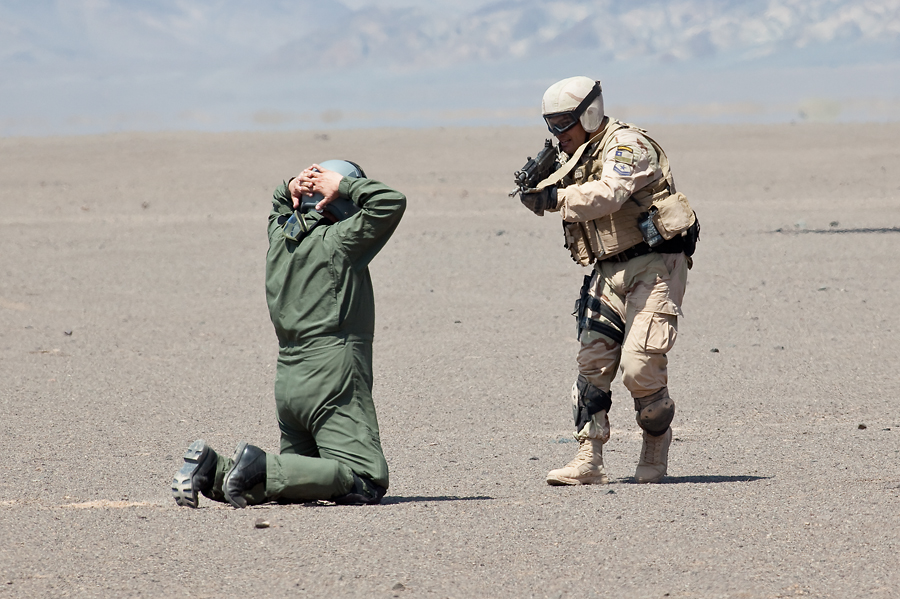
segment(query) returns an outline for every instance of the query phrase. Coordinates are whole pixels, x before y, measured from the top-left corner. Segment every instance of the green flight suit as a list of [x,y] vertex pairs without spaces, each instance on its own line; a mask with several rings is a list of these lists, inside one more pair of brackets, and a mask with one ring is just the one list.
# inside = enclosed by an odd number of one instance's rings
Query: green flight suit
[[[275,386],[276,409],[281,435],[280,454],[266,454],[267,482],[243,494],[250,504],[267,501],[298,502],[339,497],[351,491],[354,473],[386,488],[389,482],[372,395],[372,343],[374,331],[374,298],[368,265],[394,232],[407,205],[405,196],[377,181],[344,177],[338,193],[360,207],[359,213],[334,224],[317,223],[321,216],[311,211],[304,216],[310,226],[317,225],[297,243],[283,237],[283,223],[293,210],[286,182],[275,191],[268,226],[269,245],[266,273],[267,302],[279,344]],[[232,462],[230,458],[219,457],[213,498],[220,496],[221,483]]]

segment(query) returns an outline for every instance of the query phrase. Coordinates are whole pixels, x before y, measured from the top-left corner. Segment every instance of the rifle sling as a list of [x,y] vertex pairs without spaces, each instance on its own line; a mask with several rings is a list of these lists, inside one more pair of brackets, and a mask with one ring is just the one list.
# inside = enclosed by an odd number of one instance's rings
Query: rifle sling
[[607,142],[608,138],[616,131],[624,127],[615,127],[616,122],[610,119],[608,125],[579,147],[566,163],[559,169],[538,184],[536,189],[540,190],[551,185],[555,185],[572,171],[577,166],[584,151],[596,141],[600,139],[603,147]]

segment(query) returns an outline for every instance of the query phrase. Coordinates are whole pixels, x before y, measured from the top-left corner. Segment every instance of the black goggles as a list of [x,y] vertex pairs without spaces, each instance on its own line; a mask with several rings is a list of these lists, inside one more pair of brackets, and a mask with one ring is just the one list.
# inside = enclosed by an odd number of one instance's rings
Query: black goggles
[[581,116],[592,102],[598,97],[601,92],[601,87],[599,82],[595,82],[593,88],[574,110],[544,115],[544,119],[547,124],[549,131],[554,135],[558,135],[572,128],[578,123]]

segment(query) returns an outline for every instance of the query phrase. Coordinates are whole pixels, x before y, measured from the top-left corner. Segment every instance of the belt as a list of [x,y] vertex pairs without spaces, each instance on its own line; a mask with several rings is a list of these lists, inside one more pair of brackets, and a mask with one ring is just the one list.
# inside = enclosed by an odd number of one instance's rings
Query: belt
[[625,262],[635,258],[656,251],[645,242],[642,242],[634,246],[616,254],[606,257],[604,257],[599,261],[604,262]]
[[684,252],[684,237],[680,235],[659,244],[654,247],[650,247],[646,242],[641,242],[634,246],[628,249],[608,257],[604,257],[599,261],[620,262],[626,262],[634,258],[654,252],[659,253],[680,253]]

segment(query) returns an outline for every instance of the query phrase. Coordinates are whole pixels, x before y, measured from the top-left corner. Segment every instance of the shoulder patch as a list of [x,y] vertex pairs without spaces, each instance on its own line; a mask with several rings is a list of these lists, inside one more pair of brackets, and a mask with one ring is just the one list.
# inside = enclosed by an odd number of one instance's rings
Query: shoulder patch
[[632,148],[628,146],[617,146],[615,150],[614,158],[615,162],[630,165],[634,165],[634,152]]
[[617,161],[613,169],[616,173],[623,176],[627,176],[633,174],[633,167],[629,164],[621,163]]

